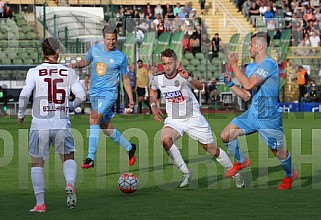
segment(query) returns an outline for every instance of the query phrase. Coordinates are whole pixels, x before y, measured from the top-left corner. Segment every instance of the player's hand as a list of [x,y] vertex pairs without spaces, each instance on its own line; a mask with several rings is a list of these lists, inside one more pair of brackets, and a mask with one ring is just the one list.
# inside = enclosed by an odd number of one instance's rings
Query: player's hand
[[24,126],[24,118],[17,118],[17,121],[20,126]]
[[228,54],[228,60],[231,66],[237,66],[238,60],[238,54],[232,51],[229,51]]
[[182,68],[178,68],[177,70],[180,75],[184,78],[187,79],[189,77],[189,73],[184,69]]
[[130,98],[129,102],[128,107],[132,109],[134,108],[135,104],[132,98],[131,100]]
[[231,87],[235,84],[234,83],[232,80],[232,76],[231,75],[227,73],[224,73],[222,74],[224,78],[223,77],[224,82],[227,86]]
[[151,107],[154,118],[156,121],[161,122],[162,120],[162,116],[163,114],[161,110],[156,106],[153,106]]
[[72,68],[72,69],[76,67],[76,64],[74,63],[70,63],[68,66],[68,68]]

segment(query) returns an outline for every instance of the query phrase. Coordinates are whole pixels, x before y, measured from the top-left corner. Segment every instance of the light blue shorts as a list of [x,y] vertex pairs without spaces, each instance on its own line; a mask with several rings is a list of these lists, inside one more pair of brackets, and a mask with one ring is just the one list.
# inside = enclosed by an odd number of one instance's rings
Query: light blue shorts
[[63,154],[70,154],[70,153],[75,151],[74,144],[74,140],[72,135],[69,129],[57,129],[53,130],[30,130],[29,148],[29,152],[30,156],[35,157],[43,158],[43,160],[47,160],[49,157],[49,149],[51,144],[53,145],[56,153]]
[[118,97],[118,93],[117,90],[110,90],[112,91],[107,91],[102,93],[98,96],[95,96],[91,95],[90,99],[92,110],[96,110],[97,111],[101,114],[103,115],[103,119],[101,120],[100,124],[102,124],[114,117],[115,113],[111,110],[113,106],[116,102]]
[[282,118],[281,113],[278,113],[274,116],[267,119],[259,119],[252,113],[248,110],[247,111],[237,117],[230,122],[230,123],[235,125],[241,129],[242,129],[245,135],[251,134],[257,132],[258,132],[263,140],[271,149],[275,150],[279,148],[279,147],[283,147],[284,141],[283,133]]

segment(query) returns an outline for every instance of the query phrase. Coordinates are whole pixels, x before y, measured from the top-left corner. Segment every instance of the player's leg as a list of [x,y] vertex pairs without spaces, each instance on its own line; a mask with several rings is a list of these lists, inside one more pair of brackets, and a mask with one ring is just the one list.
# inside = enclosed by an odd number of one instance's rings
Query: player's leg
[[109,136],[113,141],[123,148],[128,152],[129,160],[129,164],[130,166],[134,165],[134,164],[136,160],[135,153],[136,149],[136,145],[132,143],[131,143],[121,134],[119,130],[115,129],[112,125],[111,121],[110,120],[111,117],[107,117],[110,119],[108,119],[104,117],[101,124],[100,123],[100,127],[105,135]]
[[105,113],[110,111],[110,110],[116,101],[117,101],[118,93],[116,92],[107,91],[100,97],[91,97],[91,103],[92,109],[89,120],[90,126],[90,131],[88,149],[88,155],[84,162],[81,166],[81,168],[85,169],[92,168],[94,167],[94,163],[95,155],[97,151],[97,147],[99,139],[100,131],[100,126],[101,120],[102,120]]
[[[224,150],[218,147],[214,140],[211,129],[206,119],[202,116],[196,118],[192,118],[188,120],[188,124],[186,127],[186,133],[191,137],[199,142],[205,150],[215,158],[216,158],[217,162],[225,168],[225,169],[230,170],[233,166],[233,165],[228,156]],[[232,177],[235,181],[237,187],[240,188],[244,187],[244,181],[242,177],[239,173],[237,173]]]
[[71,209],[73,209],[74,208],[76,204],[76,200],[75,183],[77,171],[77,167],[76,163],[74,159],[74,150],[75,152],[74,140],[70,130],[68,129],[64,129],[62,130],[57,130],[51,131],[54,141],[53,143],[55,150],[56,153],[59,153],[63,167],[63,172],[66,182],[67,207]]
[[[189,182],[192,177],[192,175],[181,155],[180,151],[174,142],[178,139],[184,134],[182,133],[181,133],[177,130],[179,126],[176,125],[171,122],[168,122],[171,120],[166,119],[165,124],[165,125],[162,130],[161,135],[161,141],[164,149],[173,162],[174,165],[182,172],[183,176],[183,178],[179,186],[180,187],[182,188],[188,186]],[[175,126],[176,128],[173,127]]]
[[282,182],[278,189],[290,189],[294,180],[298,177],[297,172],[293,169],[292,164],[291,155],[288,151],[284,145],[284,138],[282,124],[282,119],[280,115],[278,118],[269,120],[269,121],[260,122],[260,126],[264,129],[260,129],[259,132],[260,136],[267,145],[268,145],[274,156],[278,158],[282,167],[284,171],[284,177]]
[[32,162],[31,169],[31,178],[35,196],[36,198],[36,204],[33,209],[30,210],[30,212],[46,212],[46,207],[44,197],[45,189],[45,185],[44,166],[44,161],[42,158],[36,157],[31,157]]
[[137,87],[138,104],[138,110],[139,114],[142,114],[142,103],[143,103],[145,99],[144,100],[145,92],[145,88],[143,88]]
[[248,111],[246,111],[246,112],[234,119],[225,127],[221,133],[221,138],[230,153],[234,156],[235,160],[234,164],[232,168],[226,172],[226,176],[228,177],[232,177],[237,174],[240,170],[249,166],[250,166],[250,160],[245,156],[240,148],[239,143],[238,137],[243,135],[252,133],[256,131],[255,120],[250,117]]
[[36,204],[33,209],[29,210],[32,212],[46,212],[46,208],[44,196],[45,190],[45,185],[44,166],[45,160],[48,158],[50,142],[49,137],[49,131],[45,131],[31,130],[30,132],[29,147],[29,153],[31,156],[31,178],[35,196],[36,198]]
[[67,207],[71,209],[75,208],[76,203],[77,201],[75,187],[75,183],[77,171],[77,167],[76,163],[74,159],[74,152],[72,152],[68,154],[60,154],[62,162],[63,162],[63,171],[66,182],[66,187],[67,203]]

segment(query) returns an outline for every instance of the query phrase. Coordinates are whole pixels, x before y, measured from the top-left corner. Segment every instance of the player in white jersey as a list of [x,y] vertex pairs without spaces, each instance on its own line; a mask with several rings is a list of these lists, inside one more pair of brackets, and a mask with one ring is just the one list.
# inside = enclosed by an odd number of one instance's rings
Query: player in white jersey
[[[233,166],[225,151],[218,147],[214,142],[214,141],[211,129],[207,121],[203,116],[200,111],[199,105],[194,95],[191,90],[193,87],[199,90],[203,87],[201,83],[185,70],[181,68],[178,68],[179,62],[174,51],[170,49],[167,49],[161,53],[161,58],[164,69],[164,72],[156,74],[151,82],[150,89],[152,112],[156,121],[162,121],[162,112],[157,106],[155,102],[157,99],[157,89],[160,89],[166,100],[166,109],[167,117],[164,123],[161,134],[161,140],[164,149],[177,167],[183,174],[183,179],[179,186],[180,187],[186,187],[192,177],[192,173],[188,168],[181,155],[179,150],[174,143],[186,133],[201,144],[206,151],[216,158],[216,159],[224,168],[229,169]],[[236,173],[233,177],[238,188],[244,187],[244,181],[240,174]]]
[[[35,212],[46,212],[46,207],[44,197],[45,187],[44,164],[48,157],[50,144],[54,146],[55,152],[59,153],[63,164],[63,170],[66,183],[67,204],[68,208],[74,208],[76,204],[76,196],[74,186],[76,177],[77,167],[74,158],[74,141],[70,130],[69,109],[73,109],[79,105],[87,98],[84,90],[75,71],[62,65],[57,62],[60,50],[58,41],[51,37],[44,40],[42,44],[43,63],[34,68],[29,69],[24,85],[19,98],[19,102],[18,123],[23,127],[25,114],[25,110],[28,104],[30,96],[33,92],[32,118],[29,143],[29,152],[32,161],[31,176],[34,192],[36,197],[37,203],[30,211]],[[73,102],[68,102],[69,97],[71,90],[76,97]]]

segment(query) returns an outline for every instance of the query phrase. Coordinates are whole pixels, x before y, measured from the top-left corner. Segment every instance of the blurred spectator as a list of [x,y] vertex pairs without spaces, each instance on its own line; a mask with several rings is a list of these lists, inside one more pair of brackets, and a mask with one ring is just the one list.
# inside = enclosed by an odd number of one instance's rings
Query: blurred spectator
[[0,102],[2,102],[4,106],[3,105],[4,116],[6,113],[7,109],[7,105],[8,99],[7,90],[5,89],[1,86],[0,87]]
[[185,7],[181,7],[181,12],[179,13],[178,14],[180,20],[183,21],[185,20],[186,14],[188,17],[188,13],[185,11]]
[[163,34],[161,33],[165,32],[165,27],[163,22],[160,18],[159,20],[159,24],[157,26],[157,31],[158,35]]
[[176,8],[175,6],[173,13],[175,18],[181,11],[181,8],[180,3],[176,3]]
[[217,82],[215,77],[213,77],[211,81],[211,82],[208,87],[210,102],[212,104],[218,100],[218,94],[216,82],[217,84]]
[[259,11],[261,16],[264,16],[264,14],[267,10],[267,6],[266,6],[264,1],[261,1],[260,4]]
[[166,15],[168,18],[174,18],[174,15],[172,7],[167,3],[164,10],[163,11],[163,16],[165,19]]
[[165,15],[164,18],[164,25],[167,32],[167,28],[169,28],[170,31],[172,28],[171,20],[170,20],[168,15]]
[[201,52],[200,49],[200,39],[195,35],[197,34],[193,34],[191,38],[190,39],[190,46],[193,54],[195,57],[195,54]]
[[194,31],[193,32],[196,36],[197,38],[201,39],[202,35],[202,30],[201,25],[196,25]]
[[206,0],[199,0],[201,10],[201,14],[205,14],[205,8]]
[[185,2],[185,12],[187,12],[189,14],[191,12],[192,8],[190,6],[190,2]]
[[[302,30],[299,29],[295,26],[293,26],[292,33],[292,46],[298,46],[303,39],[303,34]],[[303,44],[302,46],[304,46]]]
[[13,17],[13,13],[9,5],[6,5],[3,13],[3,18],[8,18],[12,19]]
[[212,40],[212,57],[218,57],[219,52],[220,50],[223,45],[222,46],[222,42],[221,38],[220,38],[218,33],[215,33],[215,34]]
[[304,95],[303,100],[300,101],[302,102],[320,102],[320,90],[318,86],[314,80],[311,80],[307,83],[306,92]]
[[154,16],[156,17],[157,14],[159,14],[161,19],[163,19],[163,9],[161,5],[162,4],[157,4],[157,5],[154,10]]
[[144,10],[144,16],[145,18],[148,14],[149,18],[151,18],[152,20],[154,13],[154,11],[150,4],[151,3],[147,3],[146,8]]
[[256,23],[256,17],[260,16],[259,7],[256,3],[257,2],[252,2],[249,12],[249,13],[251,20],[252,25],[255,27]]
[[302,67],[304,66],[299,66],[296,79],[297,79],[297,83],[299,87],[299,97],[298,101],[301,102],[301,100],[304,96],[305,92],[305,88],[307,84],[308,80],[308,75],[307,71]]
[[[269,5],[268,7],[267,5],[267,10],[265,11],[264,16],[266,24],[268,24],[270,20],[274,18],[274,13]],[[273,22],[274,24],[274,21]]]
[[301,39],[300,43],[296,46],[301,47],[296,50],[296,54],[302,56],[307,56],[309,54],[309,50],[308,48],[306,49],[300,48],[302,47],[306,47],[305,43],[305,39]]
[[142,113],[142,105],[143,101],[148,107],[151,114],[152,110],[151,112],[151,107],[149,104],[148,99],[145,99],[146,91],[149,85],[149,77],[147,69],[143,67],[143,62],[142,60],[138,60],[137,62],[137,66],[136,85],[136,90],[138,102],[138,111],[141,115]]
[[153,21],[154,24],[157,29],[157,26],[159,23],[161,19],[160,14],[156,14],[155,19]]
[[194,7],[189,14],[189,18],[192,19],[197,15],[197,11]]
[[133,18],[138,19],[140,19],[140,16],[138,10],[135,9],[133,14]]
[[190,37],[188,35],[184,35],[183,41],[182,43],[183,49],[183,53],[187,52],[191,53],[190,41]]
[[0,1],[0,18],[4,17],[3,16],[4,8],[4,2]]
[[206,59],[210,59],[209,54],[209,53],[211,49],[211,42],[209,38],[208,37],[207,33],[203,33],[202,35],[201,42],[201,51],[204,55]]

